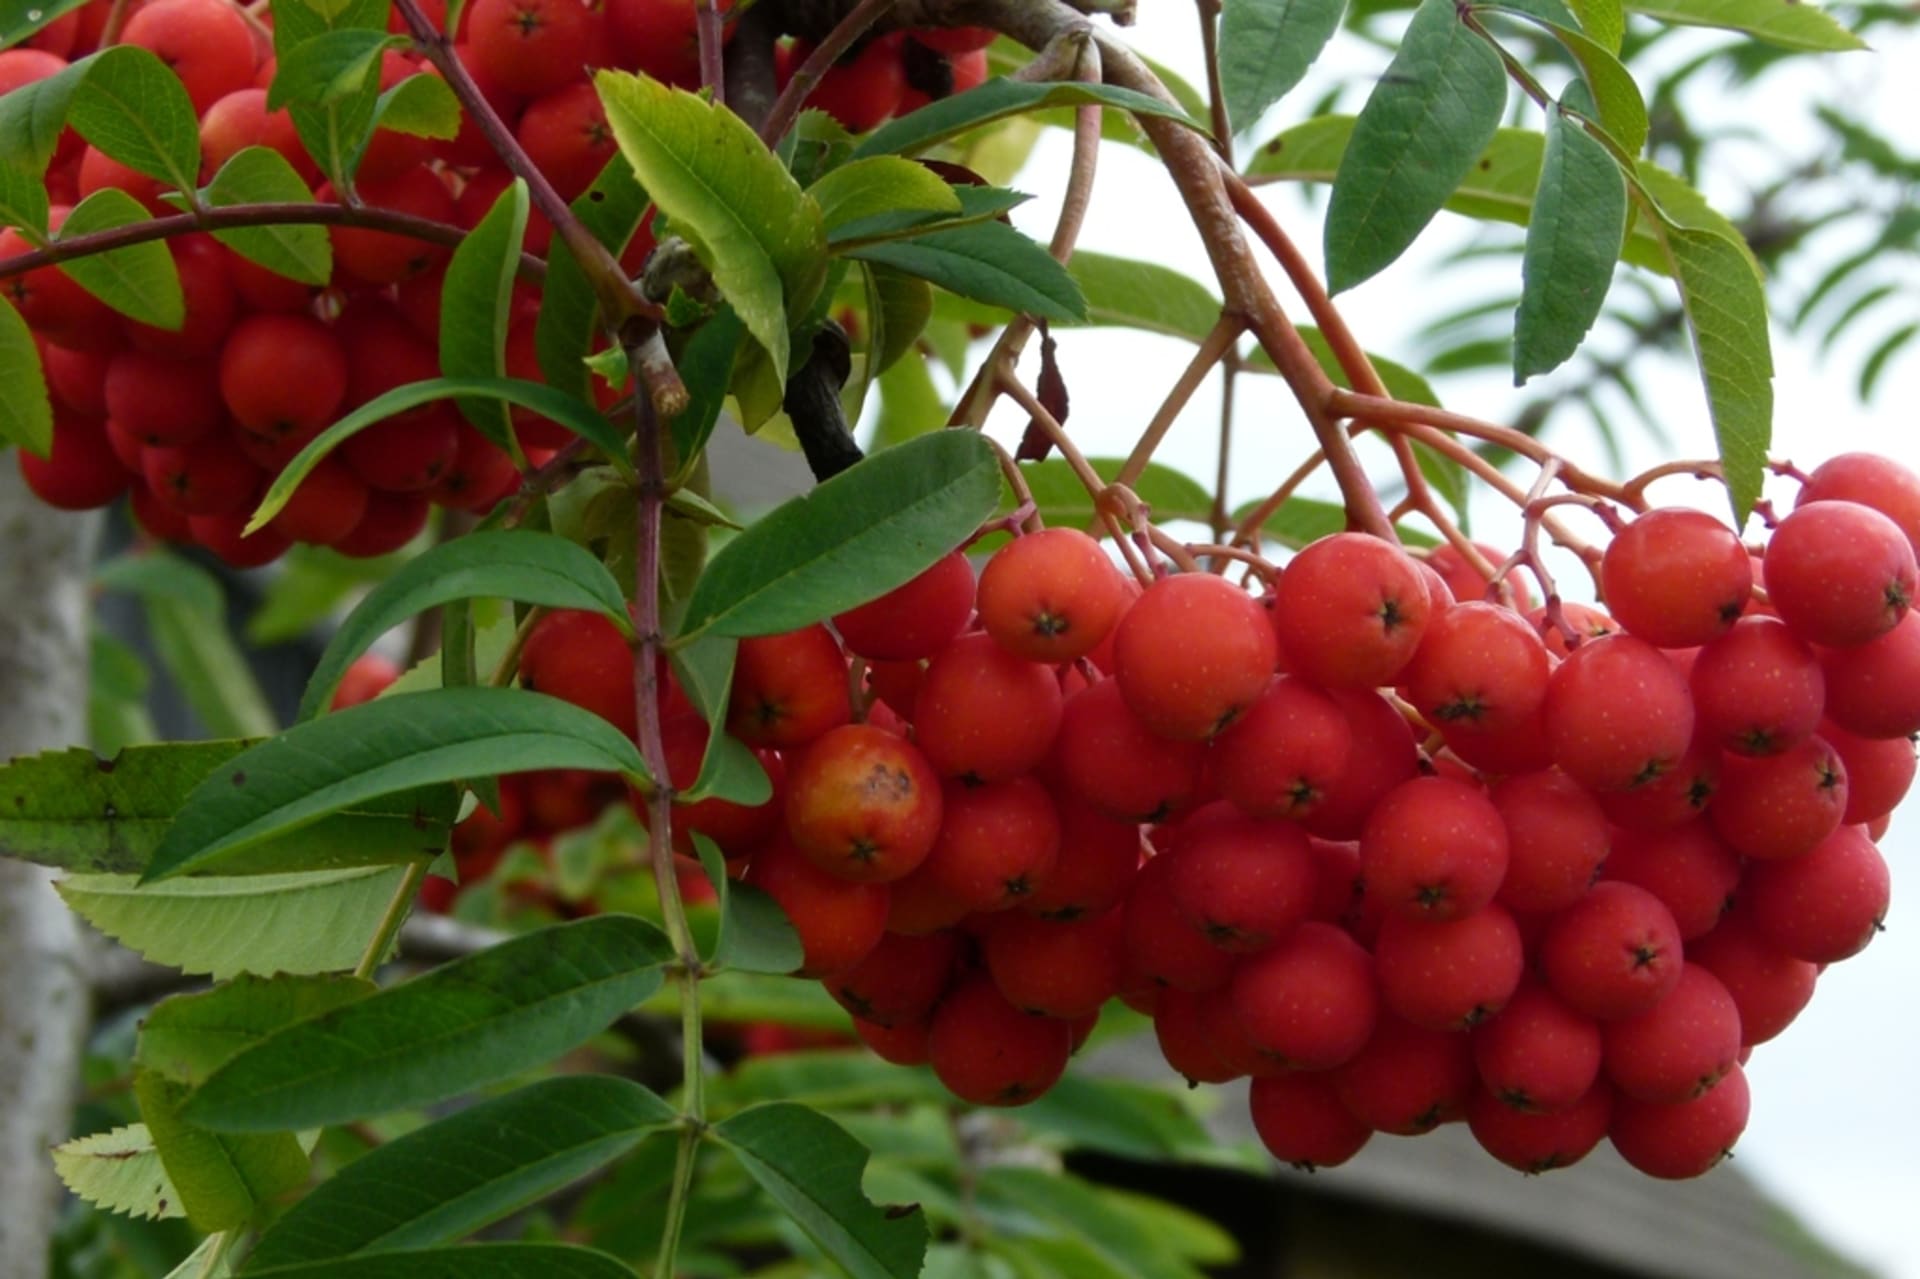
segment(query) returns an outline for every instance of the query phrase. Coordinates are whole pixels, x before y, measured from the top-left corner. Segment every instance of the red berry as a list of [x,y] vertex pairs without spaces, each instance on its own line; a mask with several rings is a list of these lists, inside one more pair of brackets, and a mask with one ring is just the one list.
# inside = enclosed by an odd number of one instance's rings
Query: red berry
[[1241,714],[1269,684],[1277,657],[1273,631],[1261,606],[1244,591],[1223,578],[1203,573],[1186,573],[1160,579],[1148,587],[1122,618],[1116,632],[1115,675],[1129,708],[1154,733],[1173,740],[1201,740],[1217,734]]
[[1661,508],[1641,514],[1615,537],[1605,553],[1601,568],[1603,592],[1608,610],[1616,620],[1639,638],[1661,647],[1680,648],[1702,645],[1728,629],[1741,614],[1751,593],[1752,575],[1747,552],[1733,531],[1703,511],[1680,508]]
[[943,807],[939,779],[921,752],[908,741],[869,724],[846,724],[817,738],[793,761],[787,779],[785,813],[787,828],[795,846],[824,870],[846,879],[862,882],[888,882],[905,877],[926,859],[941,831]]
[[1290,561],[1278,580],[1273,624],[1284,647],[1287,669],[1326,686],[1361,689],[1391,684],[1414,654],[1427,627],[1431,604],[1424,579],[1410,558],[1397,546],[1366,534],[1340,532],[1306,546]]
[[993,555],[981,574],[978,593],[981,623],[992,637],[1011,652],[1036,662],[1061,663],[1087,655],[1112,631],[1131,601],[1119,574],[1097,541],[1072,528],[1050,528],[1015,538]]
[[974,575],[964,555],[955,550],[907,583],[865,604],[836,616],[832,621],[849,651],[868,660],[911,661],[933,657],[960,635],[973,611]]
[[951,992],[934,1012],[929,1034],[929,1061],[944,1087],[962,1100],[978,1105],[1008,1106],[1029,1103],[1050,1089],[1063,1073],[1072,1048],[1072,1032],[1066,1022],[1024,1013],[1006,1000],[985,975],[975,975]]
[[1874,509],[1847,501],[1817,501],[1795,508],[1772,532],[1766,552],[1765,573],[1769,604],[1796,633],[1813,643],[1834,647],[1861,645],[1891,630],[1905,615],[1920,583],[1913,548],[1898,525]]

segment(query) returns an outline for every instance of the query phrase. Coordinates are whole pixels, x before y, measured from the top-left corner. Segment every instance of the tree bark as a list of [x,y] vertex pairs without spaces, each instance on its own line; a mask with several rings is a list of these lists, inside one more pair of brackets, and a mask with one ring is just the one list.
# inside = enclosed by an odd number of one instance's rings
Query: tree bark
[[[0,1279],[44,1279],[61,1195],[48,1150],[68,1135],[84,1035],[89,1021],[88,952],[77,922],[53,891],[49,871],[24,863],[0,860]],[[28,492],[11,459],[0,459],[0,663],[0,760],[84,741],[86,723],[88,576],[98,525],[97,517],[51,511]]]

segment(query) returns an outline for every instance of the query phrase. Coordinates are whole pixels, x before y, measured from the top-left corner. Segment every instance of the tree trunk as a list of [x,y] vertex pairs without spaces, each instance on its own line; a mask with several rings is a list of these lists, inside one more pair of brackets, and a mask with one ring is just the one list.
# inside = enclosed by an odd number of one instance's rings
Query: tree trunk
[[[0,1279],[43,1279],[60,1197],[48,1150],[68,1135],[82,1043],[89,1019],[87,952],[78,923],[51,889],[49,872],[30,864],[0,860]],[[27,491],[12,460],[0,458],[0,659],[0,760],[84,741],[86,724],[88,577],[98,518],[50,511]]]

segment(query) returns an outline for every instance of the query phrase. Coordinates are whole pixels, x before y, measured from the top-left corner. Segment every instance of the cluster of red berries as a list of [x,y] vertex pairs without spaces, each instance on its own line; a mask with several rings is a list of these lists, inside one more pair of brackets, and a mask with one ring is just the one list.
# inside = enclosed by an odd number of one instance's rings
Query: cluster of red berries
[[[186,324],[176,333],[123,319],[55,265],[6,281],[7,296],[35,332],[56,410],[51,457],[18,454],[26,481],[45,502],[67,510],[101,507],[126,494],[141,525],[158,540],[199,543],[239,568],[271,563],[297,541],[368,557],[400,548],[424,528],[432,505],[485,512],[520,481],[509,455],[477,432],[448,401],[398,413],[357,434],[313,470],[272,522],[249,537],[241,534],[266,486],[309,441],[341,415],[400,385],[436,377],[446,247],[387,232],[333,228],[334,274],[321,289],[271,273],[201,233],[170,241],[186,303]],[[527,153],[566,200],[581,195],[617,150],[588,74],[595,65],[642,69],[678,84],[698,86],[693,0],[611,0],[601,8],[570,0],[478,0],[464,10],[456,53]],[[272,147],[311,185],[321,178],[285,110],[265,105],[276,67],[269,29],[225,0],[134,0],[121,42],[153,51],[177,72],[200,119],[204,180],[246,146]],[[436,141],[384,129],[375,133],[355,175],[356,197],[369,207],[474,227],[512,179],[470,118],[452,141]],[[960,29],[896,34],[870,42],[823,78],[811,100],[855,129],[868,129],[897,111],[984,79],[986,31]],[[157,215],[175,212],[161,200],[164,185],[111,159],[68,130],[46,175],[56,232],[76,201],[107,186],[125,190]],[[0,56],[0,94],[48,77],[97,46],[112,0],[92,0]],[[519,288],[505,345],[508,375],[541,381],[535,342],[538,290]],[[531,465],[572,438],[561,426],[516,408],[512,422]],[[384,52],[381,88],[434,69],[412,52]],[[622,264],[637,275],[654,243],[644,228],[624,250]],[[525,249],[545,255],[552,227],[534,210]],[[0,259],[32,247],[16,230],[0,228]],[[787,75],[807,51],[791,41],[780,46]],[[936,72],[907,80],[915,48]]]
[[[1888,908],[1888,870],[1873,844],[1913,778],[1920,717],[1920,618],[1909,613],[1920,530],[1920,478],[1881,458],[1848,454],[1816,470],[1757,558],[1722,524],[1698,510],[1654,509],[1623,528],[1601,565],[1609,614],[1577,605],[1531,608],[1516,574],[1510,607],[1450,548],[1420,560],[1372,536],[1340,533],[1300,550],[1258,598],[1216,575],[1178,573],[1140,589],[1084,534],[1059,528],[1014,538],[975,573],[957,552],[893,593],[822,625],[741,643],[727,729],[756,748],[776,795],[758,809],[709,800],[676,811],[676,839],[701,831],[789,914],[805,946],[804,975],[821,978],[873,1050],[898,1063],[928,1062],[953,1094],[977,1104],[1020,1104],[1047,1091],[1109,998],[1151,1014],[1167,1062],[1196,1083],[1252,1076],[1253,1120],[1276,1156],[1316,1168],[1346,1161],[1377,1131],[1411,1136],[1463,1118],[1490,1154],[1528,1172],[1573,1164],[1605,1137],[1647,1174],[1687,1178],[1711,1168],[1745,1128],[1749,1097],[1740,1064],[1805,1006],[1821,968],[1865,947]],[[556,612],[535,628],[522,658],[524,681],[634,730],[631,654],[604,618]],[[664,729],[674,782],[691,782],[708,730],[672,689]]]

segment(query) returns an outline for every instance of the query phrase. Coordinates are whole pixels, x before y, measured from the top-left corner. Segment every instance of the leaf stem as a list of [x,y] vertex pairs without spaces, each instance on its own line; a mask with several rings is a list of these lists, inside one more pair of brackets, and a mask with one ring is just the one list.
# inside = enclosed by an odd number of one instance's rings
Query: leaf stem
[[375,933],[354,970],[354,977],[371,980],[403,924],[417,892],[427,873],[429,862],[425,859],[415,859],[407,864],[407,868],[376,929]]

